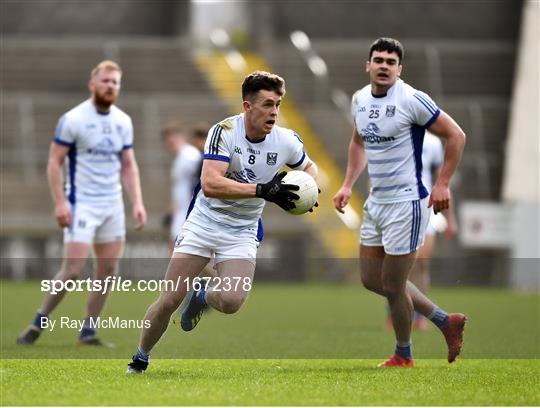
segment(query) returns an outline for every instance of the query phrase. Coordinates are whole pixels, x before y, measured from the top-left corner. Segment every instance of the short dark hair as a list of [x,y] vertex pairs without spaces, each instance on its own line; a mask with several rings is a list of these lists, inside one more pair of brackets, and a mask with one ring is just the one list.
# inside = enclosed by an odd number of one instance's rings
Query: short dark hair
[[185,136],[185,128],[182,122],[174,120],[169,122],[168,122],[165,127],[161,130],[161,135],[162,139],[166,139],[167,137],[172,136],[176,134],[184,134]]
[[284,96],[285,92],[285,80],[278,75],[263,71],[255,71],[247,76],[242,83],[242,97],[244,101],[252,97],[261,90],[273,91],[280,96]]
[[194,139],[206,139],[209,131],[210,127],[206,122],[198,122],[192,127],[191,132],[191,137]]
[[370,48],[368,61],[370,61],[374,51],[386,51],[390,53],[394,52],[398,55],[399,59],[399,65],[404,57],[404,49],[402,44],[397,40],[392,38],[382,37],[373,42]]

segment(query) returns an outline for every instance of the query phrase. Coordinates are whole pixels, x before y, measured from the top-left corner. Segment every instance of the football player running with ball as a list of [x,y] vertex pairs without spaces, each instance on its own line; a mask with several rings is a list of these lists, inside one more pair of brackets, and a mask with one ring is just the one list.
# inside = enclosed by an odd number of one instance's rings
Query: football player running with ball
[[[427,94],[413,88],[400,79],[404,50],[399,41],[389,38],[380,38],[371,45],[366,67],[371,83],[353,94],[351,110],[355,125],[349,147],[347,172],[343,185],[334,198],[335,208],[342,213],[350,198],[352,187],[367,165],[371,184],[370,194],[364,206],[364,215],[361,229],[360,262],[362,282],[367,289],[386,297],[389,302],[397,344],[394,355],[378,367],[410,367],[414,365],[411,346],[412,317],[414,309],[429,319],[442,331],[448,346],[448,362],[453,362],[460,353],[466,316],[458,313],[448,314],[433,303],[407,279],[423,241],[431,206],[435,214],[450,207],[450,180],[459,162],[465,143],[465,134],[451,117],[440,110]],[[422,183],[422,145],[426,129],[446,140],[444,162],[430,195]]]
[[[281,77],[267,72],[257,71],[247,76],[242,85],[243,113],[226,119],[210,128],[205,147],[201,181],[194,194],[188,217],[176,241],[174,251],[165,276],[166,280],[179,282],[178,290],[163,290],[156,301],[147,310],[145,319],[150,321],[150,327],[143,329],[138,348],[128,368],[127,373],[142,373],[147,369],[150,353],[167,328],[171,315],[180,307],[182,330],[189,331],[195,328],[205,308],[210,307],[224,313],[231,314],[237,312],[245,301],[250,290],[255,268],[256,253],[263,234],[261,216],[266,201],[273,202],[286,210],[294,208],[293,200],[299,197],[293,192],[299,188],[295,185],[281,183],[286,172],[277,173],[284,164],[295,170],[302,170],[316,178],[318,168],[305,153],[302,139],[293,131],[275,125],[282,99],[285,93],[285,83]],[[232,283],[215,290],[206,283],[195,279],[213,257],[219,281]]]

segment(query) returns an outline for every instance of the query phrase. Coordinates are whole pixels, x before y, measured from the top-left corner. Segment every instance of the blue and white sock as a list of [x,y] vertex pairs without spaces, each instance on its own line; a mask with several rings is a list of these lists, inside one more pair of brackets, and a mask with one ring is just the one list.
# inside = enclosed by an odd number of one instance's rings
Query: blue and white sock
[[140,345],[139,345],[135,354],[134,359],[137,359],[142,361],[148,363],[150,358],[150,352],[147,352],[142,349]]
[[410,359],[412,359],[412,342],[410,341],[408,342],[397,342],[396,348],[394,353],[403,358]]
[[94,337],[96,335],[96,331],[95,329],[91,327],[91,322],[89,317],[86,317],[81,331],[79,337],[82,341],[82,339]]
[[432,321],[437,327],[441,329],[448,325],[448,314],[437,306],[435,306],[433,310],[428,317],[428,319]]
[[42,318],[45,317],[48,319],[48,315],[42,314],[41,311],[38,310],[32,323],[32,325],[36,327],[41,330],[45,327],[42,327]]

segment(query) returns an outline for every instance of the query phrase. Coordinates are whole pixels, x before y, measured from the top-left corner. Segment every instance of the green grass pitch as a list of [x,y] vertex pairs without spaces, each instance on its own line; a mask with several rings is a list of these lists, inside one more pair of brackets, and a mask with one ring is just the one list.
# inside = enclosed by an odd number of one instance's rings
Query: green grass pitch
[[[413,369],[376,370],[375,365],[391,354],[394,345],[393,336],[384,326],[385,307],[383,300],[356,285],[322,285],[306,284],[284,285],[257,283],[244,308],[233,317],[208,312],[194,332],[183,334],[173,322],[153,354],[150,368],[144,376],[125,376],[125,368],[137,343],[139,329],[105,329],[100,332],[101,337],[116,344],[115,349],[76,348],[77,330],[63,329],[44,334],[33,347],[16,346],[14,339],[31,318],[41,299],[38,282],[17,283],[2,281],[0,290],[1,322],[0,405],[297,405],[540,405],[540,348],[539,293],[520,293],[499,289],[473,288],[440,288],[433,291],[432,298],[445,309],[463,311],[469,317],[463,354],[452,366],[445,361],[446,352],[442,337],[435,328],[427,332],[413,333],[413,345],[417,366]],[[140,320],[149,303],[156,297],[155,293],[113,293],[103,315]],[[85,294],[70,294],[54,315],[81,318],[85,302]]]

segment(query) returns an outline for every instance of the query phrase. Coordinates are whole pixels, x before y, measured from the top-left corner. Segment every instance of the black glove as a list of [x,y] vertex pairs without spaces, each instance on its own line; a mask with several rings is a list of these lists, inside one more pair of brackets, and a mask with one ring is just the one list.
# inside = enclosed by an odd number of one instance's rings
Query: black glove
[[276,204],[285,210],[288,211],[295,208],[295,204],[291,201],[300,197],[291,191],[298,191],[300,186],[289,184],[282,184],[282,180],[287,173],[284,171],[274,176],[274,177],[270,182],[256,185],[256,197],[262,198]]
[[[317,200],[314,205],[309,211],[311,213],[313,212],[313,208],[315,208],[319,206],[319,204]],[[318,188],[318,192],[320,195],[321,191],[320,188]]]

